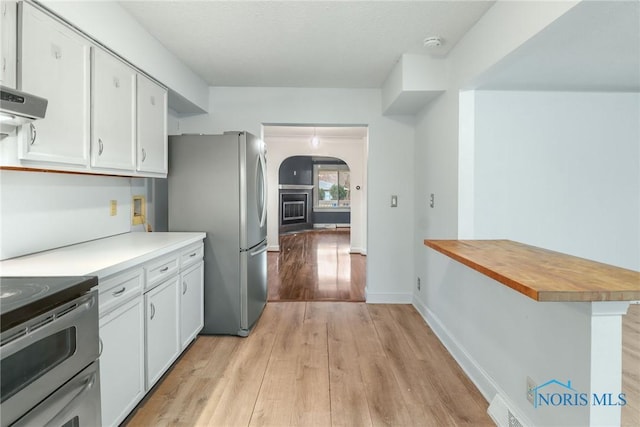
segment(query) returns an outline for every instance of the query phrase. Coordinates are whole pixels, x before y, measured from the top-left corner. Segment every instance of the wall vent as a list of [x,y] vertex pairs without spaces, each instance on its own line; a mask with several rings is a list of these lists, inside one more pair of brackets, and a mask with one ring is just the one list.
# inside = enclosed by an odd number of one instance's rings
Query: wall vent
[[505,400],[497,393],[491,402],[487,411],[498,427],[525,427],[530,424],[526,422],[520,417],[513,412],[511,410]]
[[524,427],[516,417],[516,416],[513,415],[511,411],[507,410],[508,414],[508,423],[509,427]]

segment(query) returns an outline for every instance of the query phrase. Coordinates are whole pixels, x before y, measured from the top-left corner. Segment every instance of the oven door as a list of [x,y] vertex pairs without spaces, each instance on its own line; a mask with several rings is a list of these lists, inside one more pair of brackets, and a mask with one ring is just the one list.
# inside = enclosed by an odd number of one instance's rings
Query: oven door
[[95,361],[36,407],[15,423],[12,427],[28,426],[65,427],[99,426],[101,422],[100,401],[99,362]]
[[0,419],[2,426],[9,425],[21,417],[82,370],[98,358],[98,309],[97,290],[93,290],[79,298],[60,305],[37,317],[2,334],[3,343],[0,349],[0,403],[2,408]]

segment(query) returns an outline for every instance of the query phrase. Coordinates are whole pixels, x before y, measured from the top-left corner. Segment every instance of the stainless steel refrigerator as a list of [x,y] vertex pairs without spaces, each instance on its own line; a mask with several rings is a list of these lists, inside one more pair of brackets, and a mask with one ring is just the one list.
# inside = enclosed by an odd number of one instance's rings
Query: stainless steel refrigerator
[[169,138],[168,207],[168,231],[205,231],[204,316],[203,334],[225,334],[247,336],[260,315],[266,303],[267,294],[266,233],[266,169],[264,143],[248,132],[228,132],[221,135],[189,135],[173,136]]

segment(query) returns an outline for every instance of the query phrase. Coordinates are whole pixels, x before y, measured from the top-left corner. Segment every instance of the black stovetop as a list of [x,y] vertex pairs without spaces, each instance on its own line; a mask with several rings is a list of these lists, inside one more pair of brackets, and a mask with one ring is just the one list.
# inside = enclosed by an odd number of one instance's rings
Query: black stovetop
[[54,277],[0,277],[0,328],[3,332],[59,305],[74,299],[83,294],[93,287],[98,285],[98,278],[94,276],[56,276]]

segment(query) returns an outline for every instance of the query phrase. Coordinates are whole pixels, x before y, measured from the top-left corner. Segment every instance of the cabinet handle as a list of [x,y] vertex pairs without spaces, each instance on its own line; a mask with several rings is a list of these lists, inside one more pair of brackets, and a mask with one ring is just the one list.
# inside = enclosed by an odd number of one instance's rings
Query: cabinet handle
[[99,353],[98,357],[100,357],[103,351],[104,345],[103,347],[103,342],[101,338],[99,338]]
[[197,254],[198,253],[193,253],[188,256],[191,257],[191,258],[196,256]]
[[32,123],[30,123],[30,127],[31,135],[30,145],[34,145],[35,142],[37,137],[37,131],[35,125]]
[[164,272],[168,271],[169,267],[167,266],[163,268],[160,270],[160,273],[166,273]]
[[122,295],[125,292],[126,288],[127,287],[121,287],[123,288],[119,290],[112,293],[113,296],[118,297]]
[[98,140],[99,147],[98,154],[99,155],[100,155],[104,152],[103,151],[104,146],[102,141],[100,137]]
[[143,147],[142,149],[142,162],[144,162],[146,158],[146,151]]
[[155,315],[155,307],[153,303],[151,303],[151,313],[150,320],[154,320],[153,319]]
[[3,72],[6,71],[6,62],[7,62],[5,57],[3,57],[2,60],[2,70]]
[[185,281],[183,281],[183,290],[182,294],[185,295],[187,291],[187,282]]

